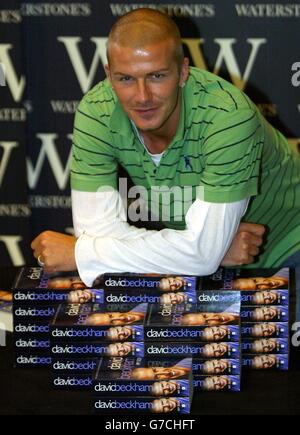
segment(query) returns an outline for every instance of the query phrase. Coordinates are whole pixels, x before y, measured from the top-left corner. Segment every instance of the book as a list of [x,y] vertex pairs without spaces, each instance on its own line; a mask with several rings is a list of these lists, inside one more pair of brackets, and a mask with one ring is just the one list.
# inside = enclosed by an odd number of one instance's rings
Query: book
[[28,352],[35,350],[44,350],[49,352],[47,353],[50,353],[50,349],[51,347],[49,338],[43,339],[32,338],[28,336],[23,338],[14,339],[14,345],[15,351],[21,350],[22,351]]
[[241,387],[240,383],[241,379],[240,375],[229,375],[213,376],[209,376],[195,375],[193,381],[194,391],[213,392],[226,391],[235,392],[239,392]]
[[119,289],[123,290],[136,289],[154,289],[160,291],[196,290],[197,286],[198,276],[189,276],[173,274],[143,274],[125,273],[121,274],[115,273],[106,273],[96,278],[93,284],[93,286],[109,289]]
[[34,351],[30,352],[15,351],[14,356],[14,366],[20,368],[25,368],[50,367],[51,365],[51,356],[49,355],[49,351],[40,351],[32,350]]
[[36,321],[40,322],[49,323],[53,319],[57,309],[56,305],[47,305],[49,304],[41,305],[20,305],[16,303],[13,303],[13,315],[15,323],[22,322],[26,322],[31,323]]
[[[208,375],[217,374],[239,374],[241,370],[241,363],[240,359],[219,358],[211,359],[207,359],[192,357],[192,370],[193,374],[204,374]],[[57,374],[92,374],[98,365],[99,361],[99,357],[68,357],[70,358],[53,356],[52,359],[52,370]],[[142,359],[138,357],[106,357],[107,364],[113,364],[113,361],[117,361],[118,365],[120,363],[127,364],[127,358],[134,359],[134,366],[155,367],[165,368],[169,366],[173,366],[176,359],[173,358],[149,357]],[[101,370],[104,370],[103,365]]]
[[95,357],[87,358],[59,358],[54,355],[52,363],[52,385],[57,388],[64,389],[78,389],[91,388],[95,371],[100,366],[102,372],[106,371],[119,373],[123,367],[123,378],[125,375],[125,370],[127,366],[135,369],[135,377],[144,381],[147,379],[152,381],[183,380],[189,380],[192,372],[192,358],[151,358],[151,360],[137,357],[104,357],[100,359]]
[[241,311],[241,320],[242,324],[250,322],[256,322],[254,323],[263,322],[288,322],[289,318],[289,308],[286,306],[242,306]]
[[168,397],[164,398],[136,397],[105,397],[98,397],[93,399],[93,408],[95,412],[105,413],[122,414],[126,413],[130,414],[132,413],[137,414],[154,414],[161,413],[170,415],[179,414],[190,414],[191,399],[188,397]]
[[92,373],[88,374],[82,373],[74,373],[70,374],[66,373],[52,373],[51,378],[51,384],[53,388],[61,390],[89,390],[91,391],[93,383],[93,377]]
[[[124,396],[144,396],[167,397],[174,396],[178,397],[185,396],[192,396],[192,358],[187,358],[178,362],[174,369],[171,368],[155,369],[143,366],[143,359],[137,358],[128,358],[124,359],[114,358],[109,359],[103,358],[100,360],[93,379],[93,389],[94,395]],[[174,373],[181,373],[180,379],[175,377]]]
[[77,272],[63,272],[51,274],[44,273],[43,268],[37,267],[22,267],[13,285],[13,299],[16,304],[20,306],[26,304],[36,305],[41,304],[56,304],[66,302],[74,302],[78,303],[93,302],[104,303],[104,293],[102,289],[94,289],[88,288],[81,280]]
[[51,337],[57,340],[76,339],[92,340],[99,339],[111,341],[130,341],[132,336],[140,336],[140,340],[151,341],[172,341],[176,339],[183,341],[227,341],[238,341],[240,334],[240,300],[238,292],[232,292],[234,296],[234,302],[226,303],[164,305],[146,304],[133,305],[129,304],[76,304],[60,305],[50,326]]
[[27,321],[15,321],[13,329],[14,335],[15,340],[20,339],[32,338],[33,339],[45,339],[43,340],[49,339],[50,335],[50,329],[49,322],[37,321],[32,321],[28,323],[28,319]]
[[258,339],[242,339],[242,353],[269,354],[267,353],[274,354],[287,354],[289,350],[289,340],[286,338],[262,338]]
[[242,359],[242,365],[243,369],[264,370],[268,370],[285,371],[289,369],[289,354],[276,354],[278,355],[270,354],[261,354],[259,355],[243,354]]
[[[9,290],[0,290],[0,331],[2,331],[1,336],[6,331],[12,332],[13,330],[13,326],[12,305],[12,292]],[[1,344],[1,339],[0,341],[0,346]]]
[[201,278],[198,285],[198,290],[210,290],[223,289],[232,290],[234,289],[242,291],[258,290],[262,291],[267,290],[289,290],[291,277],[289,268],[269,269],[243,269],[239,268],[235,269],[228,269],[220,267],[214,274]]
[[144,357],[145,353],[145,347],[143,342],[134,342],[112,343],[104,343],[101,341],[96,342],[91,342],[87,343],[83,342],[77,342],[59,343],[51,342],[51,352],[52,356],[70,356],[74,357],[76,356],[80,357],[85,356],[136,356]]
[[241,326],[241,338],[264,338],[268,337],[289,338],[289,322],[259,322],[257,323],[243,323]]

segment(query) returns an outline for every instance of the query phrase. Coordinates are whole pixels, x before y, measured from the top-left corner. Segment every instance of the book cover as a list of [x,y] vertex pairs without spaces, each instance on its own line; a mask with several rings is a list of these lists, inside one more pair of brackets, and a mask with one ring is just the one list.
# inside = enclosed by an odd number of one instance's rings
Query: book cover
[[227,340],[238,341],[240,332],[239,330],[240,320],[240,296],[239,292],[227,292],[226,299],[223,298],[225,292],[218,292],[218,298],[197,304],[186,304],[171,305],[167,304],[161,305],[150,305],[145,324],[145,340],[166,340],[171,341],[175,339],[183,340],[212,341],[215,336],[217,340]]
[[65,302],[76,303],[84,303],[91,302],[104,303],[104,291],[100,289],[87,288],[80,278],[77,272],[63,272],[51,274],[45,274],[42,268],[38,267],[25,267],[20,270],[13,287],[13,298],[15,303],[19,305],[28,304],[37,305],[41,303],[56,304]]
[[[182,375],[179,379],[174,379],[167,377],[165,371],[161,376],[159,371],[153,373],[153,369],[141,366],[143,359],[131,358],[122,359],[116,358],[106,359],[102,358],[99,362],[95,375],[93,385],[93,390],[95,395],[102,395],[119,396],[123,395],[132,396],[153,396],[157,397],[184,396],[192,396],[192,359],[187,359],[182,363],[185,367],[181,367]],[[170,370],[169,373],[172,377],[174,376]]]
[[58,340],[74,339],[79,340],[93,340],[97,339],[120,342],[125,341],[143,341],[144,337],[144,325],[148,307],[148,304],[61,304],[57,310],[54,318],[50,326],[50,333],[52,338]]
[[277,355],[271,354],[265,354],[255,355],[243,354],[242,359],[242,365],[243,369],[266,370],[285,371],[289,369],[289,354],[281,354]]

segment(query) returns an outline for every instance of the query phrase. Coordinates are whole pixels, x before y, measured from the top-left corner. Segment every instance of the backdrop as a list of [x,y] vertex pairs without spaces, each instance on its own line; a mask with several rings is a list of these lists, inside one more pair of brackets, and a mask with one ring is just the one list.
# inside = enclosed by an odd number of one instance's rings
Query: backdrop
[[108,33],[113,22],[124,13],[141,6],[150,6],[164,11],[174,18],[180,27],[186,53],[191,58],[191,64],[219,74],[243,90],[253,99],[270,122],[281,130],[289,139],[294,151],[299,153],[300,135],[300,60],[299,43],[300,3],[274,2],[243,2],[216,0],[204,3],[172,1],[168,2],[145,2],[138,4],[132,1],[120,2],[102,0],[49,2],[33,1],[1,0],[0,7],[0,266],[16,266],[32,263],[30,241],[40,232],[47,229],[72,233],[72,222],[70,204],[69,170],[73,120],[76,107],[83,94],[104,77],[105,47]]

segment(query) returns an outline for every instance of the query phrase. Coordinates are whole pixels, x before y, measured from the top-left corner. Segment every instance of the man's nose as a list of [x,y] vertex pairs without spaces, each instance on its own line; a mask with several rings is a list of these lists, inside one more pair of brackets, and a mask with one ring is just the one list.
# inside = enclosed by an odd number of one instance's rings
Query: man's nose
[[147,84],[145,80],[143,80],[137,82],[137,99],[139,103],[146,103],[151,100],[152,94],[151,96],[151,91],[148,84]]

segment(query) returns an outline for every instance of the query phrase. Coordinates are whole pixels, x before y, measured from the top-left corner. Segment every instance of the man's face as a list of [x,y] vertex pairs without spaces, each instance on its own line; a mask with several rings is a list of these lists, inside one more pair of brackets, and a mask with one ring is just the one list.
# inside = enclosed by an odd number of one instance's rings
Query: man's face
[[160,284],[159,286],[161,290],[166,291],[175,291],[181,288],[185,285],[185,282],[183,278],[179,277],[165,277],[167,278],[163,278],[160,280]]
[[276,365],[276,357],[272,355],[262,355],[258,356],[255,356],[253,359],[252,363],[252,367],[256,369],[268,369]]
[[213,360],[209,360],[204,363],[203,368],[203,372],[207,374],[217,374],[222,373],[226,370],[227,370],[229,364],[227,359],[215,359]]
[[118,356],[120,357],[128,355],[132,353],[134,349],[134,345],[131,343],[127,343],[114,343],[109,345],[107,350],[107,354],[110,356]]
[[85,289],[86,285],[77,277],[59,277],[51,279],[50,279],[48,284],[49,288],[56,289]]
[[152,387],[152,391],[153,395],[158,396],[169,396],[173,395],[177,392],[178,386],[176,382],[174,381],[162,381],[158,382],[155,382]]
[[279,315],[278,310],[274,307],[263,307],[265,306],[257,308],[253,311],[253,319],[256,321],[270,321]]
[[251,335],[255,337],[269,337],[276,333],[276,325],[275,325],[272,323],[258,323],[260,324],[255,324],[252,328],[252,333]]
[[234,280],[233,285],[234,289],[245,290],[262,290],[267,289],[286,288],[288,281],[283,278],[274,276],[272,277],[267,277],[239,278]]
[[166,380],[178,378],[186,374],[186,370],[183,368],[175,366],[170,367],[151,367],[137,368],[132,371],[132,375],[134,379],[145,380]]
[[206,341],[219,341],[224,339],[228,334],[228,328],[224,326],[211,326],[213,327],[208,327],[204,329],[202,338]]
[[132,328],[128,326],[118,326],[110,328],[107,332],[107,336],[109,340],[114,341],[123,341],[129,338],[132,334]]
[[71,303],[86,303],[92,300],[92,293],[89,289],[86,289],[82,290],[75,290],[70,292],[68,296],[68,301]]
[[260,291],[262,292],[258,292],[253,295],[253,302],[258,305],[270,305],[276,303],[278,300],[279,295],[278,294],[276,291]]
[[253,342],[253,344],[252,349],[254,353],[272,353],[276,347],[277,343],[276,339],[260,339],[262,340],[257,340]]
[[123,313],[117,312],[109,312],[107,313],[94,313],[89,316],[87,321],[89,325],[108,325],[116,326],[120,325],[121,326],[133,323],[138,321],[143,318],[143,314],[135,312],[127,312]]
[[175,55],[174,42],[169,39],[142,48],[122,47],[115,43],[111,44],[109,59],[110,63],[107,72],[114,90],[124,110],[137,127],[142,132],[163,132],[174,120],[178,114],[176,111],[178,109],[180,76],[179,68]]
[[217,391],[222,390],[227,387],[227,386],[229,383],[229,379],[225,376],[212,376],[207,378],[206,378],[204,382],[204,386],[205,390],[212,391]]
[[158,413],[169,413],[176,409],[178,404],[177,399],[175,398],[162,398],[158,399],[155,399],[153,402],[153,409],[152,407],[153,412]]
[[203,356],[210,358],[218,358],[224,355],[228,352],[228,345],[225,343],[212,343],[205,345],[203,348]]
[[202,325],[206,325],[210,326],[226,324],[235,320],[235,315],[230,313],[226,313],[224,312],[222,313],[191,313],[183,315],[182,319],[183,325],[195,325],[193,326]]
[[180,304],[186,302],[186,294],[183,292],[179,292],[175,293],[173,292],[169,292],[164,294],[160,297],[160,303],[162,304],[171,305],[175,305]]

